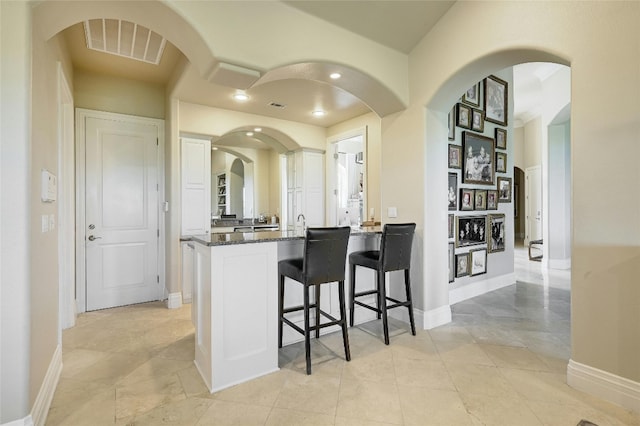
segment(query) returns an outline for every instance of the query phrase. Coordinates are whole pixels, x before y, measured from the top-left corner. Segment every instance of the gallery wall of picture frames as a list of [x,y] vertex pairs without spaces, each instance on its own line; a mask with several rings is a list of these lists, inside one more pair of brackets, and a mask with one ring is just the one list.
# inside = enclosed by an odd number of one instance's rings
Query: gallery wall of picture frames
[[[448,118],[448,211],[448,238],[449,282],[453,283],[458,278],[475,276],[487,273],[489,254],[505,251],[505,239],[507,235],[505,214],[498,212],[500,203],[512,203],[512,178],[506,175],[509,169],[507,152],[508,142],[507,126],[508,122],[508,82],[491,75],[468,89],[450,111]],[[485,130],[487,122],[492,124]]]

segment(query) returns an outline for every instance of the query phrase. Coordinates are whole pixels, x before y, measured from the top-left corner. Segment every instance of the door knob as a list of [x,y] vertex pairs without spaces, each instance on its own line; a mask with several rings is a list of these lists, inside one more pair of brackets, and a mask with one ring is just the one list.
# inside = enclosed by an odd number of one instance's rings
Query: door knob
[[97,239],[101,239],[103,237],[95,237],[92,235],[91,234],[88,238],[89,241],[93,241]]

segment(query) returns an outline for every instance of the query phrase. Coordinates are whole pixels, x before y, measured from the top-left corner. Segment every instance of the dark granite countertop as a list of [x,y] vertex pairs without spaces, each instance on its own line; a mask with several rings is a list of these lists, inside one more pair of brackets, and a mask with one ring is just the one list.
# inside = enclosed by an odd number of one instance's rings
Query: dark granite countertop
[[[207,235],[203,235],[185,236],[181,237],[181,241],[193,241],[208,246],[269,242],[300,240],[304,240],[304,234],[296,231],[261,231],[257,232],[242,232],[220,233],[214,233]],[[380,226],[375,226],[371,227],[352,228],[350,236],[362,236],[380,234],[382,231]]]

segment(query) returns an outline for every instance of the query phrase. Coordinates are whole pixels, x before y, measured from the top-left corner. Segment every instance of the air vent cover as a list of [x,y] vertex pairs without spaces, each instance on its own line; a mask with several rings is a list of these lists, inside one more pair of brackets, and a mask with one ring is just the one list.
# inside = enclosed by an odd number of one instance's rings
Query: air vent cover
[[268,105],[275,108],[283,109],[287,106],[286,105],[276,102],[270,102]]
[[88,48],[94,50],[115,55],[129,58],[152,64],[158,65],[161,59],[166,42],[165,38],[145,27],[126,21],[114,19],[94,19],[84,22],[85,35]]

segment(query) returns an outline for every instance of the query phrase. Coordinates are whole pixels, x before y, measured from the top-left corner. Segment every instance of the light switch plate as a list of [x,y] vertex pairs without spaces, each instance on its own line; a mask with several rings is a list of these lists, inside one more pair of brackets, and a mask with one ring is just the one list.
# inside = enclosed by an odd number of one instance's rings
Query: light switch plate
[[390,218],[396,218],[397,216],[397,208],[395,207],[388,207],[388,209],[387,216]]
[[48,232],[49,230],[49,219],[48,215],[42,215],[41,218],[41,232],[44,233]]

